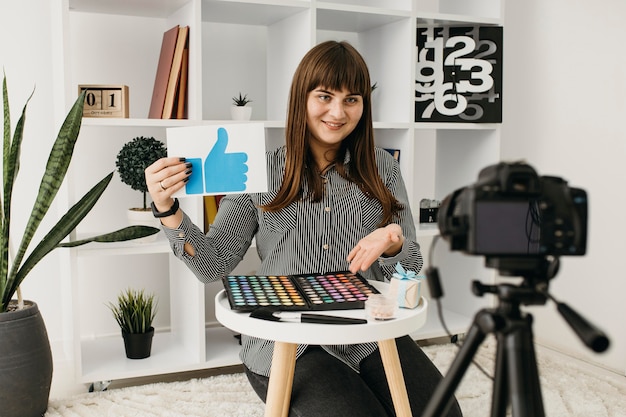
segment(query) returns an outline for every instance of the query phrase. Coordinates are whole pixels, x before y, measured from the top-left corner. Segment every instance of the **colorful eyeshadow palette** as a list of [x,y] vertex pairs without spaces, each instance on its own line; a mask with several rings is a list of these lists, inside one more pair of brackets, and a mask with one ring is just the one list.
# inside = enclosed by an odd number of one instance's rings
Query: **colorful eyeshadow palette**
[[234,275],[221,278],[229,300],[231,309],[241,311],[251,311],[260,307],[276,307],[282,310],[326,310],[359,309],[364,308],[364,304],[369,295],[380,293],[359,275],[346,271],[321,274],[310,274],[283,276],[240,276]]

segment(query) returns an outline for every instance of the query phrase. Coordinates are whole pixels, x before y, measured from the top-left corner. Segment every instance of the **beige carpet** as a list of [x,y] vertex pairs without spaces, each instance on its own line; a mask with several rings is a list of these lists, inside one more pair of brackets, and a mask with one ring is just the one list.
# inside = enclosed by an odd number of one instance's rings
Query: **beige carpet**
[[[62,399],[52,399],[45,417],[258,417],[263,416],[263,404],[254,393],[243,374],[238,373],[189,380],[182,382],[156,383],[80,395]],[[595,372],[592,368],[539,348],[537,352],[546,417],[626,417],[626,378],[606,372]],[[456,393],[465,417],[489,417],[492,383],[478,370],[472,366],[465,375]],[[423,348],[444,374],[457,351],[453,345],[434,345]],[[492,374],[495,345],[492,340],[482,345],[475,359]]]

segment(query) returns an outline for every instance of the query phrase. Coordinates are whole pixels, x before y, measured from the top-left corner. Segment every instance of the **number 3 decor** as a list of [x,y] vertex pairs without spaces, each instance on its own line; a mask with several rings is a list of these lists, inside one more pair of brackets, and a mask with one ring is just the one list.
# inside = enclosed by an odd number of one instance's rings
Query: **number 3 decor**
[[124,85],[79,85],[78,88],[79,95],[83,90],[87,90],[83,111],[83,117],[129,118],[129,99],[128,86]]
[[476,27],[426,27],[417,29],[417,60],[415,94],[415,122],[453,122],[498,123],[502,122],[502,27],[496,26]]

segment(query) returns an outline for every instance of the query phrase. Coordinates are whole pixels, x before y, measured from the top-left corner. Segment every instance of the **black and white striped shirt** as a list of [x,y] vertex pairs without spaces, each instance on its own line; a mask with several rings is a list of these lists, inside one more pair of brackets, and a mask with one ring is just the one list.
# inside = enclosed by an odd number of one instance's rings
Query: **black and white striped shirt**
[[[375,230],[382,219],[382,209],[379,202],[366,196],[359,187],[341,177],[333,167],[324,175],[325,191],[322,202],[314,202],[307,200],[295,202],[278,212],[264,212],[258,207],[270,202],[276,194],[282,182],[285,164],[285,147],[267,152],[268,193],[227,195],[222,200],[215,220],[206,236],[185,213],[178,229],[164,228],[175,256],[182,260],[203,283],[213,282],[230,273],[242,259],[255,237],[257,251],[261,261],[258,275],[282,275],[331,272],[348,269],[347,255],[359,240]],[[423,262],[416,238],[415,227],[405,187],[397,161],[383,149],[376,148],[376,161],[379,173],[384,183],[404,207],[397,222],[402,228],[405,239],[401,252],[392,257],[382,257],[367,270],[361,273],[366,279],[384,281],[393,274],[397,261],[406,269],[419,272]],[[245,365],[255,373],[269,376],[274,342],[243,336],[240,357]],[[325,350],[346,363],[358,372],[360,362],[377,348],[376,342],[366,344],[322,346]],[[185,241],[195,248],[196,255],[192,257],[183,251]],[[299,357],[307,347],[299,344],[297,351]],[[347,155],[346,164],[355,163]]]

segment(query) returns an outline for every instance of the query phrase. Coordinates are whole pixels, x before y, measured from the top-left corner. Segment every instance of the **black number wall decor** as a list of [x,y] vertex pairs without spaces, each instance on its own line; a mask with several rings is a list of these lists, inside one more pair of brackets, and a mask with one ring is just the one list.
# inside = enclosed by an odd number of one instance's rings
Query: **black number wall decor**
[[502,26],[466,26],[464,27],[426,27],[417,29],[417,61],[415,91],[415,122],[445,122],[500,123],[502,118]]

